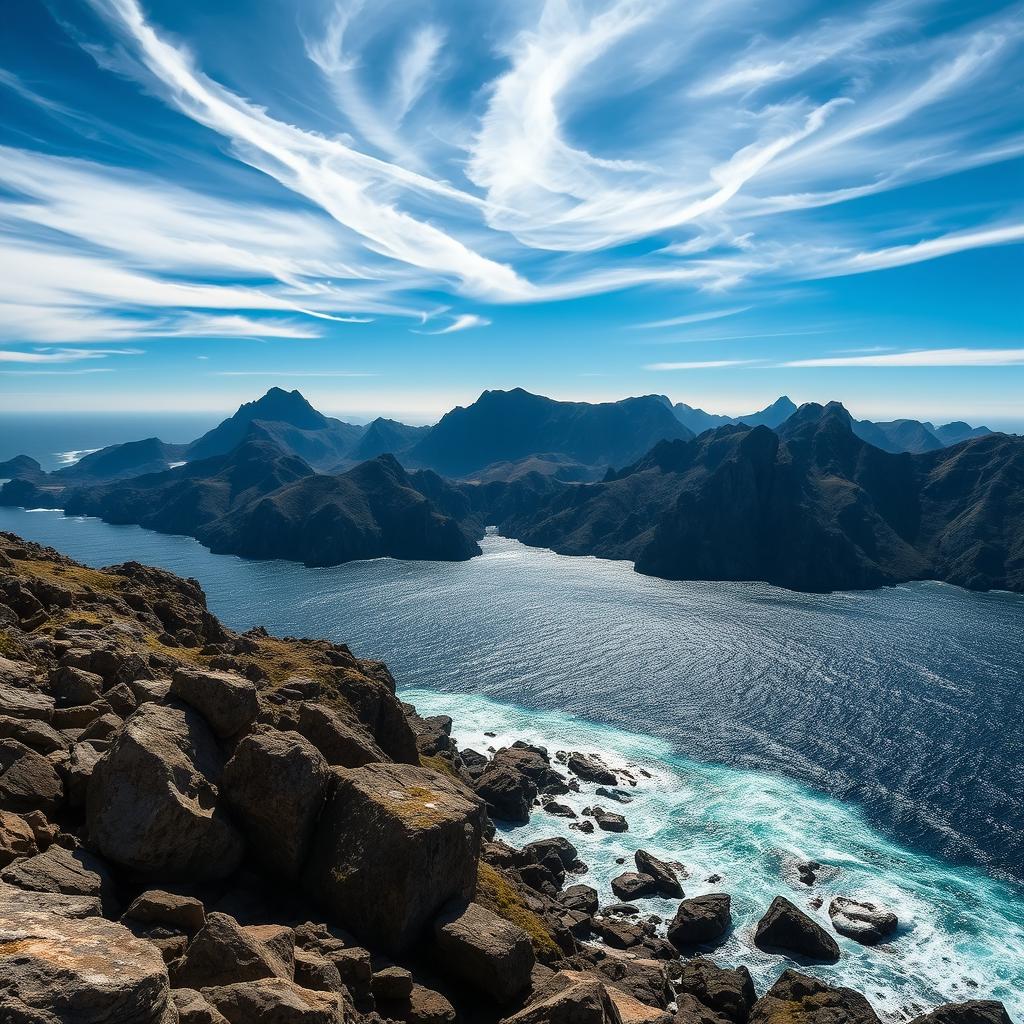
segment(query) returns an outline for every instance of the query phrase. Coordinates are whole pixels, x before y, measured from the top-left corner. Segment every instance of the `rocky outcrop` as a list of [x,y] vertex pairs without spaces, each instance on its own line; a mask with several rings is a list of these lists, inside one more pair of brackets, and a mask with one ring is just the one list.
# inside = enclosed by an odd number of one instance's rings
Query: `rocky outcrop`
[[833,1024],[838,1021],[848,1024],[879,1024],[879,1019],[864,996],[848,988],[833,987],[820,980],[807,976],[788,968],[764,996],[755,1003],[749,1017],[749,1024],[785,1024],[797,1020],[805,1024]]
[[1012,1024],[1010,1017],[1002,1003],[992,1000],[972,1000],[967,1002],[948,1004],[914,1018],[911,1024]]
[[16,1024],[57,1024],[60,1020],[86,1024],[172,1024],[176,1016],[171,1006],[167,968],[156,946],[138,939],[121,926],[98,917],[75,919],[44,912],[5,912],[0,915],[0,1018]]
[[823,962],[836,962],[840,957],[839,946],[823,927],[784,897],[778,896],[773,901],[765,914],[758,923],[754,939],[756,946],[767,951],[785,951]]
[[655,883],[657,894],[667,898],[682,898],[684,894],[682,886],[679,881],[676,869],[671,865],[659,859],[647,851],[640,849],[634,855],[637,872],[652,878]]
[[731,897],[724,893],[711,893],[681,901],[667,931],[668,940],[679,949],[717,941],[723,937],[731,925]]
[[[402,951],[415,940],[438,909],[453,898],[470,899],[474,892],[484,814],[483,805],[452,779],[433,770],[394,764],[370,764],[357,769],[334,769],[334,788],[321,815],[305,875],[306,888],[346,926],[389,951]],[[367,850],[387,850],[387,856],[371,856]]]
[[522,929],[475,903],[463,906],[458,904],[445,910],[434,922],[435,948],[445,971],[453,974],[501,1003],[507,1003],[529,986],[535,959],[529,936]]
[[225,738],[241,733],[256,719],[259,709],[256,687],[252,681],[232,673],[190,669],[177,669],[171,679],[170,694],[199,712],[218,737]]
[[201,715],[184,705],[146,703],[131,716],[93,772],[87,798],[87,819],[90,836],[104,856],[119,864],[149,874],[172,878],[197,880],[226,877],[238,866],[244,851],[241,835],[219,805],[219,787],[224,761],[213,734]]
[[708,958],[700,957],[683,963],[678,985],[679,993],[688,995],[707,1008],[734,1024],[745,1024],[757,997],[749,970],[745,966],[733,969],[720,967]]

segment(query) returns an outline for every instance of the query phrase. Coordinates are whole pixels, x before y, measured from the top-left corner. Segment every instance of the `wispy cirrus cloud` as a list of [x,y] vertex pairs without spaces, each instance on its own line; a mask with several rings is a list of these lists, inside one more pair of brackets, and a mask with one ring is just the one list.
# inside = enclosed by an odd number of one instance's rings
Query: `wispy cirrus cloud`
[[775,365],[787,368],[853,367],[961,367],[984,366],[991,367],[1024,365],[1024,348],[959,348],[929,349],[841,356],[831,356],[787,361]]
[[721,359],[717,360],[705,360],[661,362],[644,365],[645,370],[658,372],[671,371],[710,369],[717,369],[752,364],[757,360],[743,359]]
[[83,360],[103,359],[112,356],[132,356],[144,354],[144,350],[138,349],[57,348],[51,349],[38,348],[24,351],[0,349],[0,363],[47,364],[73,362]]
[[655,329],[687,325],[726,318],[750,311],[751,305],[730,308],[683,315],[666,319],[630,325],[637,329]]
[[470,329],[489,326],[492,322],[488,318],[475,314],[462,314],[454,317],[450,323],[443,327],[435,330],[417,330],[413,332],[428,335],[442,335],[454,333]]

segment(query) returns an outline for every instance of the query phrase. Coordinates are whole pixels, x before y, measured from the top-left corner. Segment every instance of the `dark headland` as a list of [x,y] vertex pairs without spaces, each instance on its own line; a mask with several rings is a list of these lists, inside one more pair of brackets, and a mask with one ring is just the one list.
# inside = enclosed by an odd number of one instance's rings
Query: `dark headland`
[[[612,768],[594,751],[552,751],[520,742],[488,754],[456,748],[449,717],[422,717],[399,700],[385,664],[358,659],[344,644],[227,630],[209,611],[198,583],[135,563],[95,570],[7,533],[0,536],[0,1019],[18,1024],[222,1024],[373,1024],[503,1020],[518,1024],[879,1024],[866,994],[828,984],[828,966],[866,944],[888,943],[899,957],[898,920],[886,907],[836,897],[825,908],[815,894],[816,863],[800,865],[802,891],[768,900],[748,946],[751,956],[776,958],[782,976],[767,992],[756,992],[746,968],[716,965],[714,948],[732,928],[729,889],[687,899],[685,865],[639,850],[611,885],[618,903],[602,905],[574,846],[560,837],[517,848],[495,838],[494,823],[558,811],[559,797],[571,791],[596,795],[576,827],[595,834],[628,832],[628,805],[614,812],[616,789],[645,786],[644,770]],[[918,1024],[1010,1024],[1000,1002],[973,1000],[907,1013]],[[632,901],[653,893],[678,902],[670,921],[639,917]]]

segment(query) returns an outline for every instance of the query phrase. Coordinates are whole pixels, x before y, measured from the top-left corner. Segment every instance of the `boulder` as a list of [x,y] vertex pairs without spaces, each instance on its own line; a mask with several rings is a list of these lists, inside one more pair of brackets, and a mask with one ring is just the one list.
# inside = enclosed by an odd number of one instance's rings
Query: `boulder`
[[8,913],[32,911],[44,912],[71,918],[80,918],[102,916],[103,910],[98,898],[49,892],[36,892],[0,882],[0,918]]
[[221,796],[233,819],[240,827],[257,859],[269,870],[290,880],[297,878],[308,854],[315,826],[326,796],[330,770],[324,758],[312,743],[297,733],[274,731],[247,735],[239,742],[224,770],[221,785]]
[[180,704],[162,705],[144,703],[129,718],[111,747],[94,768],[88,791],[86,812],[90,839],[105,857],[126,867],[167,878],[200,880],[226,877],[238,866],[244,849],[240,834],[218,806],[218,789],[224,764],[215,740],[203,718],[191,708]]
[[475,987],[501,1004],[510,1001],[529,985],[535,958],[530,938],[523,929],[475,903],[450,905],[436,920],[434,925],[435,949],[443,969]]
[[624,1024],[606,986],[594,978],[574,976],[568,972],[560,972],[551,981],[541,996],[516,1013],[505,1019],[504,1024]]
[[683,962],[681,976],[677,984],[677,992],[690,996],[734,1024],[744,1024],[757,997],[751,975],[747,967],[729,968],[720,967],[708,958],[701,957]]
[[378,1011],[386,1020],[399,1020],[407,1024],[454,1024],[457,1016],[455,1009],[445,996],[420,984],[414,984],[408,997],[395,1001],[381,1001],[378,1005]]
[[294,981],[301,987],[318,991],[341,992],[345,986],[337,967],[330,959],[312,950],[296,949],[294,955]]
[[319,820],[305,874],[306,890],[346,927],[389,952],[406,949],[443,905],[453,899],[470,900],[474,894],[484,813],[483,805],[451,777],[427,768],[380,762],[353,769],[334,768],[335,784]]
[[71,749],[65,771],[65,779],[68,804],[73,808],[80,808],[85,806],[89,785],[93,772],[103,753],[90,743],[76,742]]
[[636,872],[625,872],[612,879],[610,884],[612,891],[619,900],[629,901],[652,896],[659,894],[659,885],[655,878],[649,875]]
[[680,903],[667,931],[668,940],[678,948],[715,942],[723,937],[731,925],[731,897],[725,893],[710,893],[684,900]]
[[51,722],[53,718],[55,703],[53,698],[33,688],[20,686],[15,686],[0,681],[0,714],[9,717]]
[[833,963],[840,958],[839,946],[823,927],[784,897],[777,896],[756,927],[754,942],[760,948],[767,951],[782,950],[799,954],[812,960]]
[[675,869],[668,864],[646,851],[641,849],[636,851],[634,856],[637,872],[655,879],[658,894],[667,898],[682,898],[684,894]]
[[231,1024],[336,1024],[343,1019],[340,998],[336,993],[320,992],[302,988],[293,982],[280,978],[266,978],[253,982],[204,988],[201,995]]
[[828,911],[834,930],[865,945],[873,945],[883,941],[894,933],[898,926],[898,919],[895,914],[868,902],[859,902],[848,898],[836,897],[831,901]]
[[593,919],[591,925],[592,930],[602,938],[607,945],[615,949],[629,949],[642,943],[647,936],[648,930],[642,926],[628,922],[620,917],[612,916],[600,916]]
[[207,915],[205,924],[188,946],[185,956],[172,967],[173,986],[201,989],[207,986],[222,986],[268,978],[292,979],[293,964],[261,936],[243,927],[233,918],[225,914],[215,912]]
[[10,811],[0,810],[0,868],[4,867],[16,858],[32,856],[39,852],[35,833],[28,821],[22,816]]
[[104,681],[100,675],[83,669],[65,665],[54,670],[49,676],[49,689],[58,707],[76,707],[90,704],[102,696]]
[[673,1024],[729,1024],[729,1018],[719,1013],[689,993],[680,993],[677,999],[676,1010],[673,1020]]
[[223,738],[238,734],[254,722],[259,712],[257,689],[254,683],[247,678],[231,673],[207,670],[178,668],[173,674],[170,689],[171,696],[176,697],[200,713],[216,735]]
[[54,767],[48,759],[17,740],[0,740],[0,809],[18,812],[41,810],[49,813],[57,809],[63,801],[64,791],[62,782]]
[[568,769],[579,778],[585,781],[593,782],[603,785],[616,786],[618,781],[616,773],[603,763],[597,755],[588,755],[578,752],[573,752],[568,755],[567,762]]
[[178,1013],[179,1024],[228,1024],[226,1018],[203,997],[201,993],[193,989],[181,988],[172,991],[172,997]]
[[70,850],[52,844],[46,852],[14,862],[0,873],[0,880],[10,885],[35,892],[54,893],[95,898],[99,900],[106,914],[113,913],[116,904],[113,881],[107,868],[98,858],[82,849]]
[[577,884],[566,888],[558,897],[559,901],[568,909],[590,915],[596,914],[599,904],[597,890],[589,885]]
[[479,797],[484,800],[491,815],[498,820],[522,823],[529,821],[530,812],[537,795],[536,784],[512,765],[492,762],[477,779],[474,790]]
[[386,761],[388,757],[374,741],[361,729],[348,724],[333,710],[321,704],[304,702],[299,708],[297,731],[318,749],[329,765],[354,768],[370,763]]
[[38,719],[26,719],[0,715],[0,739],[10,738],[15,739],[39,753],[46,754],[65,749],[69,746],[67,739],[50,724]]
[[913,1019],[910,1024],[1013,1024],[1002,1002],[992,1000],[972,1000],[961,1003],[946,1004]]
[[863,995],[848,988],[832,987],[824,982],[788,968],[773,986],[754,1005],[748,1018],[749,1024],[778,1024],[795,1021],[805,1024],[879,1024],[879,1020],[869,1002]]
[[193,897],[171,893],[161,890],[147,890],[139,895],[129,906],[122,916],[139,922],[158,924],[177,928],[192,935],[202,929],[205,924],[205,910],[201,901]]
[[69,1020],[81,1024],[170,1024],[168,973],[157,947],[136,938],[122,926],[99,917],[75,919],[51,913],[26,911],[0,914],[0,1019],[16,1024],[46,1024]]
[[414,983],[412,974],[404,968],[391,964],[373,972],[371,985],[375,999],[387,1001],[396,1001],[409,999],[412,993]]
[[607,811],[599,807],[593,809],[593,816],[599,828],[605,831],[617,833],[623,832],[628,830],[628,821],[623,815],[616,813]]

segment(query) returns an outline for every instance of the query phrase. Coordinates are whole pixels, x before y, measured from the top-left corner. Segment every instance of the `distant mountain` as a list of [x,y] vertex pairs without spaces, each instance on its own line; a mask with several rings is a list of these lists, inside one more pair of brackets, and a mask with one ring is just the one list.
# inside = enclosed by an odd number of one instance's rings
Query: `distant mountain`
[[899,419],[886,422],[875,422],[864,420],[852,420],[854,432],[865,441],[888,452],[911,452],[918,453],[936,450],[972,438],[985,436],[992,433],[986,426],[972,427],[960,421],[937,427],[930,423],[909,419]]
[[867,443],[854,432],[852,419],[840,404],[802,406],[779,430],[728,424],[690,441],[663,442],[633,465],[597,484],[566,486],[501,523],[502,532],[563,553],[633,559],[639,572],[672,579],[761,580],[798,590],[863,588],[916,579],[939,579],[973,589],[1024,590],[1024,440],[995,433],[922,454],[890,454]]
[[[311,565],[332,565],[358,558],[391,557],[462,561],[480,552],[470,533],[426,498],[392,456],[381,456],[340,475],[317,475],[309,465],[267,439],[248,438],[230,453],[192,462],[175,469],[102,484],[41,488],[28,481],[14,481],[0,490],[0,502],[63,507],[67,514],[93,515],[112,523],[136,524],[162,532],[192,535],[215,551],[257,558],[285,558]],[[465,499],[454,495],[467,517],[470,511]],[[436,477],[438,494],[449,485]]]
[[147,439],[110,446],[85,456],[75,463],[52,473],[50,478],[55,482],[65,483],[95,481],[112,481],[166,470],[171,463],[183,460],[187,446],[163,442],[155,437]]
[[726,425],[743,423],[749,426],[763,425],[772,428],[777,427],[796,411],[797,407],[787,396],[782,396],[764,409],[747,415],[732,417],[708,413],[701,409],[692,407],[681,402],[672,407],[676,417],[696,435],[708,430]]
[[428,434],[431,428],[427,426],[412,426],[390,419],[379,417],[367,425],[362,435],[348,453],[348,459],[359,462],[385,454],[399,455]]
[[486,391],[469,407],[458,407],[445,415],[426,437],[407,451],[405,458],[411,465],[430,468],[450,477],[468,477],[498,463],[514,463],[531,456],[553,453],[591,467],[622,466],[634,460],[659,440],[687,438],[693,434],[677,420],[663,399],[652,395],[609,403],[562,402],[517,389],[509,391]]
[[34,479],[41,478],[45,475],[40,463],[31,457],[22,454],[11,459],[0,463],[0,479],[6,480],[19,479]]

